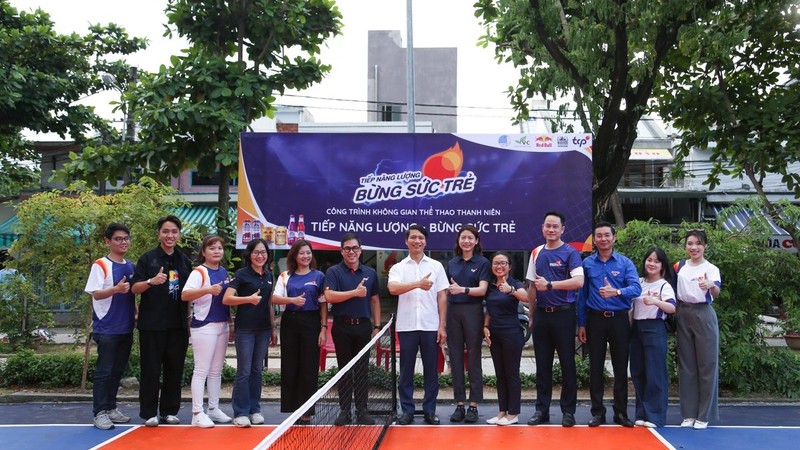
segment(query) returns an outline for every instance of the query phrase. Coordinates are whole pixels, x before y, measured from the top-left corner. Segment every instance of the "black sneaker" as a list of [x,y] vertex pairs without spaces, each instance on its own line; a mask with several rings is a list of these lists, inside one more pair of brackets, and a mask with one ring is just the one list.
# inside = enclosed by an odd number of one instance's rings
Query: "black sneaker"
[[349,411],[341,411],[337,418],[335,419],[334,424],[336,426],[341,426],[345,425],[350,424],[352,420],[351,415]]
[[478,420],[479,414],[476,406],[469,406],[467,410],[466,415],[464,421],[467,423],[476,423]]
[[356,422],[361,425],[373,425],[376,423],[374,419],[374,418],[371,417],[369,413],[365,412],[358,412],[356,416]]
[[450,417],[450,421],[453,422],[460,422],[464,421],[466,413],[465,414],[465,409],[464,405],[457,405],[457,406],[454,412]]

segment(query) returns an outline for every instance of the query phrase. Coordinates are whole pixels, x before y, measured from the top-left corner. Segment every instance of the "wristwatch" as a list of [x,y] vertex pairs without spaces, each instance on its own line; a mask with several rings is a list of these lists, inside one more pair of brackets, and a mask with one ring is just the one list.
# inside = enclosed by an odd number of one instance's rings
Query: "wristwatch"
[[553,288],[552,282],[548,281],[547,284],[547,290],[552,290]]
[[616,295],[619,296],[621,296],[621,290],[619,289],[616,290]]
[[148,285],[151,285],[151,278],[148,278],[146,281],[147,286]]
[[464,294],[467,295],[469,294],[470,290],[470,288],[469,287],[465,287],[465,289]]

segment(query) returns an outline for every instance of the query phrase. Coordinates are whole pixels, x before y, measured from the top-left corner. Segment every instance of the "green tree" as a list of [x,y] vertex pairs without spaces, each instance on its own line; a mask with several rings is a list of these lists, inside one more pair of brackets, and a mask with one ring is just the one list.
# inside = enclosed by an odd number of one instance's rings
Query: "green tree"
[[130,38],[125,30],[113,24],[107,26],[91,25],[87,35],[72,34],[64,35],[57,33],[48,14],[39,9],[33,12],[18,11],[5,0],[0,0],[0,162],[3,174],[14,173],[26,161],[37,160],[31,144],[19,135],[24,128],[34,132],[55,132],[63,138],[67,136],[78,142],[83,142],[88,131],[96,131],[105,134],[112,133],[108,123],[95,114],[92,107],[75,104],[79,100],[104,89],[100,73],[125,73],[127,69],[122,60],[109,61],[109,55],[126,55],[145,48],[147,41],[137,38]]
[[498,63],[512,63],[521,70],[518,84],[509,88],[509,97],[520,121],[530,118],[529,100],[538,95],[549,101],[570,97],[572,101],[572,114],[563,106],[559,107],[559,119],[569,115],[580,120],[581,131],[593,132],[593,204],[596,218],[600,218],[613,208],[617,223],[622,223],[621,211],[616,206],[616,189],[630,155],[639,120],[648,109],[653,89],[658,83],[661,70],[669,52],[681,42],[681,31],[687,26],[703,19],[720,4],[719,0],[630,1],[614,0],[555,1],[551,0],[478,0],[475,5],[477,16],[487,28],[487,34],[481,38],[483,45],[495,44]]
[[140,144],[127,146],[124,150],[108,148],[76,155],[66,169],[70,176],[93,182],[120,177],[125,167],[142,167],[145,173],[161,179],[177,175],[189,168],[196,168],[202,175],[211,176],[219,170],[218,225],[220,230],[230,231],[229,196],[231,180],[236,177],[238,158],[238,136],[252,121],[272,112],[275,93],[283,93],[286,88],[301,89],[321,80],[330,68],[316,59],[324,40],[339,33],[341,15],[332,0],[290,0],[278,2],[266,0],[210,1],[170,0],[167,10],[168,22],[191,44],[184,54],[171,57],[170,66],[162,66],[158,72],[141,76],[140,83],[125,96],[136,104],[135,113],[141,127]]
[[[48,192],[37,194],[18,205],[17,214],[19,220],[17,228],[21,236],[11,247],[10,252],[16,259],[8,264],[18,270],[28,280],[36,284],[50,304],[64,303],[69,310],[77,313],[81,321],[75,326],[84,331],[88,329],[91,322],[91,303],[83,290],[91,264],[108,252],[103,239],[103,231],[109,222],[123,222],[131,228],[131,242],[127,257],[135,261],[141,253],[157,245],[157,232],[154,228],[158,218],[168,214],[173,209],[181,204],[172,187],[165,187],[145,178],[138,183],[129,185],[116,194],[99,196],[86,189]],[[88,361],[89,338],[87,333],[86,346],[86,356]]]
[[726,2],[715,14],[685,30],[682,45],[675,49],[665,65],[663,87],[656,90],[659,114],[682,131],[681,139],[676,148],[676,176],[687,175],[683,161],[692,148],[711,149],[712,168],[705,182],[713,190],[724,176],[745,177],[755,189],[759,201],[748,205],[755,210],[763,210],[790,233],[797,247],[800,234],[796,220],[782,220],[790,211],[769,201],[763,181],[771,174],[779,174],[787,188],[800,198],[800,175],[796,172],[800,157],[800,59],[800,11],[795,0],[739,0]]

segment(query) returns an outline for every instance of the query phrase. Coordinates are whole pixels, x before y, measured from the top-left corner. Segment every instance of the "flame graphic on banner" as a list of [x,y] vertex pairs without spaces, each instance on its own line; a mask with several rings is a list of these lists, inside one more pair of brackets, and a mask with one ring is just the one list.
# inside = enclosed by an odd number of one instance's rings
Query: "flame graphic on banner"
[[454,146],[442,152],[434,154],[427,158],[422,167],[422,171],[423,175],[431,179],[443,180],[455,177],[460,173],[463,165],[463,154],[457,141]]

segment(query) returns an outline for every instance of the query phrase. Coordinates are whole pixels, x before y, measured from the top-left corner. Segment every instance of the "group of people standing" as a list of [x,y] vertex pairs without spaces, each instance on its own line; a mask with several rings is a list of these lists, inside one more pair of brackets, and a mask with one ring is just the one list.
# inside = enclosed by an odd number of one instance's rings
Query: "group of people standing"
[[[546,243],[531,252],[525,283],[512,277],[511,256],[500,251],[488,259],[483,256],[478,228],[464,224],[456,235],[455,256],[445,265],[425,254],[428,230],[413,224],[404,233],[409,255],[389,269],[388,291],[398,297],[396,328],[400,346],[399,425],[414,423],[413,377],[418,352],[421,356],[424,383],[423,418],[426,424],[440,424],[435,408],[438,391],[437,363],[439,346],[448,343],[456,408],[449,420],[472,423],[479,421],[478,405],[483,401],[482,341],[489,346],[497,377],[499,412],[486,421],[494,425],[518,424],[521,404],[520,360],[524,343],[517,312],[518,302],[529,302],[537,375],[535,412],[528,425],[549,423],[554,357],[558,353],[562,371],[561,407],[563,427],[574,427],[577,392],[574,333],[589,348],[592,426],[604,425],[603,374],[607,344],[614,373],[614,422],[626,426],[665,426],[668,388],[665,316],[677,313],[682,426],[701,429],[717,418],[718,330],[716,315],[710,305],[722,285],[719,270],[703,258],[707,240],[702,230],[690,230],[686,239],[687,260],[671,265],[662,249],[652,248],[645,254],[640,277],[630,259],[614,251],[615,229],[610,223],[599,222],[592,233],[597,252],[582,261],[579,252],[562,240],[566,219],[559,212],[546,213],[541,227]],[[165,216],[157,222],[159,245],[141,256],[136,264],[125,258],[130,242],[130,229],[120,222],[108,225],[103,236],[110,253],[93,264],[85,289],[93,298],[93,339],[97,344],[98,359],[93,382],[94,426],[104,430],[132,420],[117,409],[116,392],[132,349],[134,325],[140,330],[140,416],[147,427],[178,423],[182,375],[190,334],[194,361],[192,380],[192,425],[203,428],[230,422],[241,428],[265,423],[261,410],[262,373],[269,346],[278,343],[273,304],[285,305],[281,328],[281,412],[294,412],[317,390],[319,350],[326,345],[329,325],[339,367],[347,365],[382,327],[378,277],[375,270],[361,263],[361,240],[356,234],[347,234],[340,239],[342,261],[323,273],[317,269],[311,243],[301,239],[292,244],[287,256],[287,269],[274,280],[270,266],[272,255],[265,239],[253,239],[242,253],[246,265],[231,277],[223,265],[224,240],[214,235],[203,238],[196,267],[178,248],[182,223],[176,216]],[[367,407],[367,362],[364,357],[338,386],[340,412],[334,425],[374,424]],[[237,367],[232,396],[233,418],[219,408],[222,369],[231,333],[235,344]],[[627,366],[629,361],[636,394],[635,422],[627,416]],[[298,424],[310,424],[315,412],[313,407],[302,414]],[[209,406],[203,408],[206,388]]]
[[[603,404],[606,351],[610,349],[613,374],[613,422],[626,427],[665,427],[670,379],[667,370],[667,331],[664,323],[668,315],[677,316],[678,357],[682,426],[705,430],[710,420],[717,420],[719,333],[717,319],[711,303],[720,293],[721,279],[718,268],[704,258],[707,240],[704,230],[689,230],[684,241],[688,259],[671,264],[664,250],[655,246],[645,252],[640,272],[629,258],[615,251],[616,231],[611,223],[598,222],[592,232],[596,252],[582,260],[580,253],[561,239],[565,229],[565,216],[554,211],[544,214],[542,228],[545,243],[531,252],[526,276],[528,287],[510,277],[511,261],[508,255],[498,251],[489,261],[480,256],[479,233],[468,226],[462,227],[457,239],[456,256],[447,264],[452,284],[448,289],[447,332],[456,409],[449,420],[475,423],[478,419],[477,406],[483,395],[480,366],[480,338],[488,343],[497,375],[499,413],[486,421],[490,424],[507,425],[519,422],[521,387],[519,371],[523,340],[517,319],[516,303],[528,300],[536,367],[536,410],[527,423],[534,426],[549,423],[553,384],[553,361],[557,353],[561,368],[560,406],[564,428],[576,425],[577,377],[575,358],[575,333],[588,350],[590,371],[591,427],[605,424],[607,410]],[[628,419],[628,364],[636,393],[634,421]],[[469,407],[465,409],[464,351],[469,361]],[[482,321],[484,332],[477,337],[475,330]],[[486,308],[467,309],[472,303]]]

